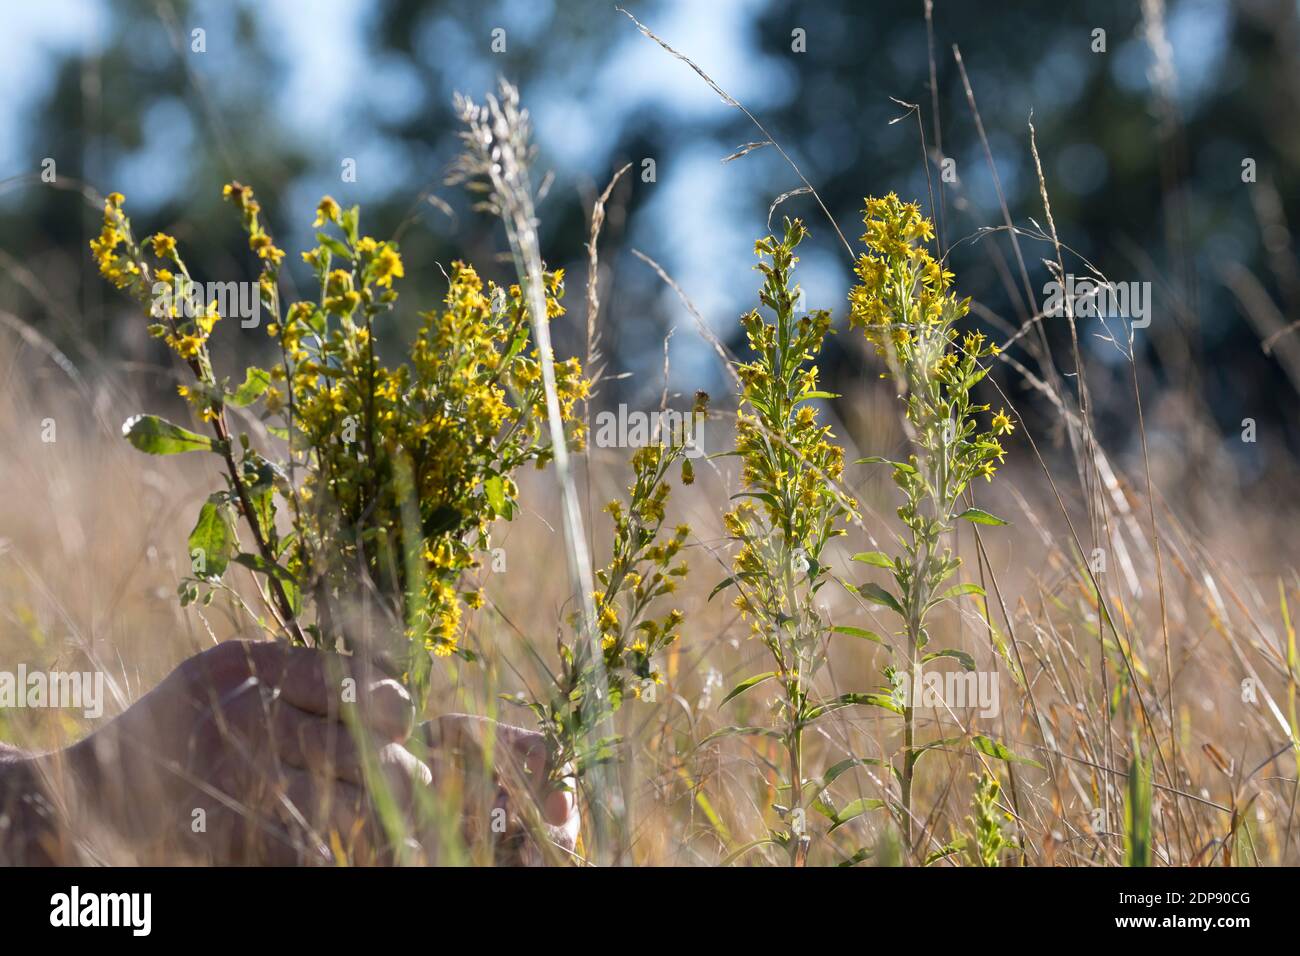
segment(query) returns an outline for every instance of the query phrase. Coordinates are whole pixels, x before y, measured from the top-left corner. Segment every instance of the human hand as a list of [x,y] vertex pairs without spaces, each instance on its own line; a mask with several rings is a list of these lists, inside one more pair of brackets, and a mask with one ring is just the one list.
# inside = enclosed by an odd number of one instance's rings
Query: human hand
[[[463,828],[467,843],[472,847],[487,839],[495,842],[498,861],[515,864],[537,858],[526,851],[530,818],[538,836],[565,855],[574,853],[581,824],[574,778],[567,773],[554,785],[544,735],[483,717],[464,714],[448,714],[424,724],[416,739],[424,741],[437,787],[458,770],[464,787]],[[493,774],[488,777],[489,748]]]
[[230,641],[189,659],[116,719],[68,750],[70,762],[84,792],[78,804],[133,845],[153,845],[170,859],[178,846],[208,862],[289,864],[328,861],[340,850],[356,861],[381,860],[385,841],[373,811],[373,785],[382,780],[400,807],[409,806],[417,785],[431,782],[430,770],[401,746],[411,730],[415,711],[408,694],[396,681],[362,673],[357,660],[281,643]]

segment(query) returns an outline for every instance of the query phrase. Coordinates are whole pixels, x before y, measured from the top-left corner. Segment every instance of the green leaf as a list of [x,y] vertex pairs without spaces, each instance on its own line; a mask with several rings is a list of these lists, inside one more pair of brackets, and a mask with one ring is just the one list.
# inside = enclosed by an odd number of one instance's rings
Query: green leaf
[[326,313],[319,308],[312,308],[305,320],[308,328],[319,336],[323,337],[326,335],[328,322]]
[[213,451],[215,446],[212,439],[196,434],[186,429],[153,415],[137,415],[127,419],[122,428],[123,434],[134,447],[149,454],[168,455],[197,450]]
[[[281,585],[289,604],[290,610],[294,616],[300,615],[303,610],[303,605],[301,591],[296,581],[291,579],[285,580],[282,579]],[[457,652],[465,649],[458,648]]]
[[877,633],[866,629],[853,626],[835,626],[830,629],[834,633],[855,637],[875,642],[888,648],[888,645],[883,637]]
[[874,693],[844,693],[815,707],[804,716],[803,724],[806,726],[827,713],[847,706],[858,705],[878,706],[896,713],[901,714],[902,710],[889,695]]
[[836,865],[839,867],[850,867],[855,866],[871,858],[873,854],[873,849],[866,847],[862,847]]
[[352,254],[348,248],[340,241],[323,232],[317,232],[316,237],[319,243],[327,248],[334,254],[342,258],[352,260]]
[[960,650],[952,649],[945,649],[940,651],[929,653],[922,658],[923,662],[928,662],[935,659],[942,658],[950,658],[959,662],[963,669],[969,672],[975,670],[975,662],[972,656],[968,653]]
[[728,578],[722,581],[713,588],[709,595],[708,600],[710,600],[723,590],[729,586],[740,581],[747,580],[753,577],[754,573],[746,572]]
[[913,751],[910,758],[911,764],[914,768],[923,755],[933,750],[939,750],[946,747],[962,748],[968,743],[967,738],[959,736],[931,740]]
[[741,856],[747,852],[760,846],[769,845],[776,845],[776,841],[768,837],[746,843],[732,852],[722,861],[720,865],[725,867],[731,865]]
[[836,763],[825,772],[820,781],[820,790],[827,787],[842,774],[857,766],[880,765],[881,761],[875,758],[856,758],[850,757]]
[[778,739],[782,739],[782,734],[774,729],[754,726],[729,726],[720,729],[708,735],[697,747],[701,747],[717,739],[732,736],[761,736]]
[[973,583],[960,584],[948,589],[941,594],[939,598],[930,603],[936,604],[946,600],[953,599],[970,594],[981,596],[985,596],[985,592],[983,588]]
[[928,866],[933,863],[964,850],[967,844],[967,838],[963,835],[958,835],[949,843],[932,852],[925,858],[924,865]]
[[[276,511],[273,486],[268,483],[259,485],[252,485],[249,489],[249,495],[258,526],[266,537],[269,545],[274,550],[279,546],[276,538],[275,517]],[[249,462],[245,461],[245,468]]]
[[960,391],[967,391],[980,381],[987,375],[988,367],[978,367],[972,373],[964,378],[959,387]]
[[357,242],[360,212],[360,207],[356,204],[341,212],[341,227],[351,242]]
[[814,391],[803,392],[794,399],[792,404],[795,405],[807,400],[824,399],[833,399],[843,397],[839,394],[826,391]]
[[217,495],[213,495],[202,506],[199,517],[188,539],[188,549],[195,564],[202,558],[202,570],[196,568],[195,573],[198,577],[209,580],[219,579],[225,572],[234,547],[235,535],[231,508]]
[[619,735],[598,739],[594,744],[579,751],[577,755],[575,776],[583,776],[593,768],[607,764],[618,759],[618,748],[623,740]]
[[292,574],[286,569],[278,564],[268,562],[259,555],[250,553],[240,553],[234,556],[234,561],[256,572],[269,577],[273,576],[277,578],[284,584],[292,584],[296,586],[296,582]]
[[878,567],[894,570],[895,566],[894,562],[885,552],[875,551],[871,552],[863,552],[853,555],[851,560]]
[[708,599],[710,601],[719,593],[737,580],[734,576],[725,579],[714,587],[709,594]]
[[976,735],[971,738],[971,746],[978,751],[996,759],[1005,761],[1025,764],[1043,769],[1043,765],[1033,760],[1017,756],[1003,745],[991,739],[981,735]]
[[858,586],[858,594],[877,604],[889,607],[900,615],[905,614],[899,602],[889,591],[879,584],[869,582]]
[[749,689],[776,676],[776,672],[767,672],[749,678],[736,685],[722,700],[719,705],[720,706],[737,697]]
[[[876,758],[860,758],[850,757],[838,762],[828,769],[821,777],[805,779],[803,789],[804,797],[815,810],[833,818],[834,810],[827,812],[820,808],[829,806],[820,800],[813,801],[810,799],[828,788],[837,778],[856,766],[884,766],[885,762]],[[778,792],[785,794],[791,790],[789,784],[781,784],[776,787]]]
[[870,810],[878,809],[885,806],[884,801],[873,798],[859,798],[848,804],[835,814],[832,825],[827,832],[833,831],[844,824]]
[[898,470],[911,474],[916,474],[916,468],[908,463],[896,461],[878,456],[869,456],[855,460],[855,464],[878,463],[884,463],[889,464]]
[[972,507],[967,509],[955,516],[958,519],[964,519],[979,524],[998,526],[1008,525],[1010,523],[999,517],[981,509]]
[[265,370],[251,365],[246,371],[245,380],[228,399],[230,403],[240,407],[248,406],[263,394],[271,384],[270,374]]
[[499,475],[493,475],[483,481],[485,494],[496,515],[504,515],[506,511],[506,503],[504,479]]
[[740,492],[731,496],[731,500],[747,497],[754,498],[762,501],[776,511],[779,512],[784,508],[781,502],[773,493],[767,492]]
[[1125,828],[1124,837],[1125,865],[1132,867],[1147,867],[1151,865],[1152,849],[1152,784],[1149,766],[1136,745],[1136,738],[1134,750],[1130,760],[1127,791],[1127,798],[1125,802]]
[[529,327],[527,323],[522,323],[519,327],[509,347],[503,356],[501,363],[501,367],[508,367],[515,357],[519,355],[527,344],[529,339]]

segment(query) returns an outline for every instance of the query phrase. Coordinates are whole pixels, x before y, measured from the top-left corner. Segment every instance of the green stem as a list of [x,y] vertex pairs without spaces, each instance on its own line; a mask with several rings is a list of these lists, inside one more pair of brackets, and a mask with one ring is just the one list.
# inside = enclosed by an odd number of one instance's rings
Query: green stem
[[914,739],[915,723],[914,708],[912,702],[915,698],[914,683],[918,675],[918,643],[909,626],[910,655],[907,688],[907,697],[904,704],[904,729],[903,764],[901,779],[902,826],[907,849],[907,858],[910,863],[913,840],[912,794],[915,759]]
[[[803,818],[802,771],[802,705],[796,709],[796,721],[789,738],[788,746],[790,762],[791,796],[790,814],[792,823],[790,845],[791,867],[801,867],[805,865],[808,847],[807,825]],[[799,826],[798,832],[793,828],[797,821]],[[796,686],[796,698],[798,691]]]

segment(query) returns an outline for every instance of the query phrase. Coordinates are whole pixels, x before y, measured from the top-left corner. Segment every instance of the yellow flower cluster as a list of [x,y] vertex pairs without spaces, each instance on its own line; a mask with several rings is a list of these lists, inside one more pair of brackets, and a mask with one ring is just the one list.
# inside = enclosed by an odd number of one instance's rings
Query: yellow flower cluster
[[259,215],[261,206],[254,198],[253,188],[233,182],[223,186],[223,198],[233,203],[240,211],[242,215],[244,228],[249,235],[249,248],[271,266],[278,266],[284,258],[284,252],[274,245],[271,237],[260,224]]
[[870,250],[859,257],[854,268],[860,282],[849,293],[850,325],[862,329],[882,357],[900,353],[903,363],[915,357],[938,362],[944,351],[941,343],[937,349],[928,331],[939,327],[945,331],[969,310],[969,299],[959,300],[949,291],[954,276],[932,257],[926,245],[934,237],[932,222],[923,217],[916,203],[902,203],[893,192],[882,199],[867,198],[864,216],[866,230],[860,239]]
[[[664,527],[666,505],[670,492],[668,474],[678,461],[685,463],[688,448],[681,436],[661,435],[661,443],[640,447],[632,457],[634,478],[625,500],[614,499],[604,508],[613,521],[613,543],[610,562],[595,573],[600,588],[591,595],[601,644],[599,661],[580,627],[575,627],[576,641],[560,645],[561,671],[548,699],[528,701],[560,762],[574,760],[582,773],[588,759],[583,743],[628,695],[642,699],[647,689],[664,682],[655,659],[678,639],[684,616],[676,607],[665,613],[656,609],[656,601],[673,593],[689,569],[680,555],[691,531],[684,523],[668,533]],[[698,391],[693,413],[706,417],[708,394]]]
[[[194,298],[195,287],[179,254],[175,237],[159,232],[147,240],[147,245],[164,264],[152,270],[145,261],[143,248],[136,241],[124,209],[125,198],[119,193],[112,193],[106,199],[101,234],[89,244],[101,275],[116,287],[125,290],[148,307],[152,317],[162,320],[149,326],[150,335],[161,339],[193,369],[200,385],[184,393],[202,419],[211,421],[218,413],[211,364],[206,351],[206,344],[220,316],[215,303],[204,305]],[[165,295],[155,296],[154,292],[161,287],[167,290]],[[188,304],[184,311],[181,306],[182,301]],[[168,265],[178,269],[174,274]],[[151,270],[153,283],[148,282]]]
[[[264,535],[266,548],[245,558],[283,594],[278,610],[287,615],[293,602],[312,601],[316,622],[305,627],[322,646],[336,646],[351,603],[364,592],[380,594],[394,618],[405,623],[409,645],[444,655],[459,651],[465,607],[482,607],[482,592],[458,589],[485,546],[492,521],[513,516],[517,506],[516,468],[551,458],[540,367],[530,340],[529,312],[518,289],[486,288],[471,266],[455,263],[443,308],[424,313],[407,362],[388,366],[377,355],[377,325],[399,298],[393,284],[406,275],[398,244],[358,234],[359,209],[343,209],[328,195],[316,208],[315,226],[338,230],[302,255],[316,274],[319,296],[280,309],[277,273],[284,256],[260,221],[261,208],[251,188],[232,181],[222,195],[239,210],[250,248],[262,262],[258,291],[282,359],[270,369],[248,368],[242,386],[214,375],[206,343],[219,317],[215,304],[195,307],[194,284],[172,236],[158,232],[146,244],[162,264],[151,270],[131,233],[120,193],[105,202],[103,230],[90,246],[103,277],[148,304],[155,320],[149,329],[189,364],[197,379],[178,390],[203,419],[218,419],[227,403],[247,406],[260,400],[269,432],[289,441],[291,467],[274,466],[252,450],[246,435],[240,439],[243,460],[234,463],[229,497]],[[556,362],[558,392],[569,441],[582,441],[574,409],[590,388],[579,362]],[[563,275],[558,271],[544,276],[547,317],[562,315]],[[291,505],[293,534],[280,539],[275,522],[276,496]],[[149,279],[175,289],[153,302]],[[360,585],[358,567],[370,578]],[[415,669],[418,653],[406,658]]]
[[[377,578],[393,577],[393,589],[418,595],[402,608],[411,638],[443,656],[458,650],[464,600],[455,587],[477,565],[475,555],[495,518],[512,516],[519,489],[509,475],[526,461],[544,462],[553,454],[544,436],[545,400],[537,361],[528,354],[529,318],[518,290],[486,286],[472,267],[455,261],[443,308],[424,312],[407,362],[390,369],[375,357],[374,320],[398,298],[391,284],[405,272],[395,244],[355,235],[356,215],[325,196],[317,210],[317,221],[340,225],[346,242],[332,239],[303,255],[316,270],[324,291],[319,304],[299,303],[289,309],[282,327],[274,328],[291,367],[288,384],[296,414],[295,428],[315,452],[318,464],[309,474],[305,490],[313,500],[328,501],[350,522],[382,532],[383,539],[370,546],[340,534],[323,519],[311,531],[326,552],[339,554],[336,590],[344,590],[348,563],[363,560]],[[573,407],[587,392],[588,384],[576,359],[557,364],[557,385],[571,440],[581,438]],[[414,590],[399,555],[414,544],[424,559],[424,581]],[[562,275],[550,272],[545,277],[548,314],[561,314]],[[418,502],[419,542],[410,542],[411,525],[402,513]]]
[[757,269],[765,276],[759,299],[773,314],[774,321],[767,321],[757,309],[741,318],[753,359],[737,368],[743,392],[737,419],[736,449],[742,460],[742,480],[748,497],[724,517],[725,528],[740,546],[733,563],[738,594],[733,602],[750,621],[751,631],[772,640],[780,620],[791,620],[800,614],[801,590],[790,587],[791,580],[814,582],[823,571],[817,561],[828,538],[845,533],[836,523],[856,511],[856,502],[833,489],[843,474],[844,450],[834,442],[830,425],[819,424],[815,400],[832,397],[818,389],[818,369],[810,363],[819,353],[832,321],[826,310],[800,314],[796,309],[800,294],[792,273],[798,259],[794,251],[808,234],[800,220],[787,220],[783,238],[768,236],[756,242]]
[[[989,407],[972,405],[969,390],[987,374],[980,361],[999,352],[983,333],[973,331],[960,335],[955,326],[969,311],[970,298],[958,299],[951,289],[953,277],[925,246],[934,236],[933,226],[914,203],[903,203],[893,192],[883,198],[866,199],[862,240],[867,248],[854,267],[860,282],[849,291],[850,325],[863,331],[906,390],[907,411],[923,453],[943,464],[944,481],[960,492],[973,477],[991,478],[1005,453],[995,436],[1010,434],[1014,426],[1004,410],[993,417],[988,431],[980,433],[973,420],[973,413],[987,411]],[[899,484],[910,483],[902,471]]]
[[122,208],[125,199],[121,193],[113,192],[105,200],[102,229],[100,235],[90,243],[92,253],[102,276],[117,288],[137,291],[144,281],[130,236],[130,226]]
[[[684,447],[653,444],[636,450],[632,459],[634,477],[626,503],[615,499],[605,507],[614,524],[614,541],[610,563],[596,573],[603,590],[594,595],[607,669],[616,676],[626,672],[643,678],[651,676],[648,667],[654,653],[676,640],[676,630],[683,617],[677,609],[658,619],[647,613],[656,599],[675,592],[679,581],[688,571],[686,563],[677,559],[691,531],[686,524],[677,525],[669,536],[661,535],[670,488],[667,478],[670,468],[682,455]],[[624,613],[620,616],[618,606],[621,601]]]

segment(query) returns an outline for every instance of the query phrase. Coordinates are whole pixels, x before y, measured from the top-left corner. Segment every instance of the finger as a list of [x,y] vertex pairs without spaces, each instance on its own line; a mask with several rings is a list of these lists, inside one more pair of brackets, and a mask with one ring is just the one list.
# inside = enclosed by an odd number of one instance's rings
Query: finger
[[213,684],[230,688],[252,674],[256,674],[275,683],[293,661],[321,656],[322,652],[277,641],[230,640],[222,642],[185,662],[181,668],[196,671],[195,675],[208,677]]
[[290,766],[308,771],[327,779],[337,779],[356,785],[364,785],[363,742],[357,740],[356,733],[343,723],[306,712],[279,699],[269,706],[269,742],[275,749],[275,756]]
[[542,815],[546,823],[565,829],[576,829],[579,821],[577,810],[576,789],[576,782],[572,776],[565,776],[561,786],[557,787],[547,794],[542,804]]
[[293,768],[286,768],[283,787],[279,788],[275,810],[280,819],[290,830],[331,848],[341,847],[350,859],[370,859],[382,842],[378,837],[378,829],[362,788],[342,781],[326,782],[314,774]]
[[[346,724],[303,711],[281,699],[266,703],[260,693],[247,693],[235,706],[237,719],[245,709],[252,713],[241,722],[268,729],[261,737],[267,742],[268,757],[326,780],[338,780],[358,786],[384,786],[402,808],[409,807],[415,787],[432,784],[432,772],[426,765],[397,743],[385,743],[359,737],[368,731],[350,728]],[[378,775],[367,781],[367,761],[376,769]],[[263,768],[264,773],[278,768],[272,764]]]
[[280,762],[303,769],[314,768],[322,775],[331,776],[337,771],[352,783],[360,776],[358,749],[351,733],[344,724],[298,709],[278,696],[273,689],[250,677],[223,707],[213,709],[201,728],[198,739],[201,752],[223,754],[234,765],[246,764],[253,779],[258,779],[278,769]]
[[363,675],[371,670],[358,664],[357,660],[308,648],[295,647],[279,642],[227,642],[197,658],[205,661],[207,672],[215,685],[222,688],[236,688],[242,680],[253,677],[266,686],[276,689],[282,698],[299,709],[324,716],[337,717],[348,705],[355,705],[363,723],[382,739],[389,741],[402,740],[409,734],[414,716],[414,708],[409,695],[399,683],[391,679],[370,680]]
[[373,786],[387,786],[390,794],[402,810],[410,810],[417,796],[433,785],[433,774],[430,767],[398,743],[390,743],[379,750],[378,761],[382,779],[375,782]]
[[324,716],[337,717],[341,712],[343,704],[352,696],[356,685],[350,661],[338,655],[286,645],[278,642],[264,642],[249,645],[250,672],[268,686],[275,688],[284,699],[300,709]]
[[394,828],[399,836],[415,823],[412,814],[427,816],[433,797],[434,775],[430,767],[399,744],[390,743],[373,752],[368,762],[364,786],[367,799],[377,818],[383,817],[383,831],[393,836]]
[[474,715],[448,714],[427,725],[427,738],[435,749],[452,749],[462,752],[472,747],[471,756],[483,748],[488,733],[494,734],[495,744],[493,760],[505,774],[521,776],[537,798],[544,820],[553,826],[567,826],[576,814],[575,784],[571,777],[571,768],[565,768],[563,786],[550,787],[549,749],[544,734]]
[[370,684],[360,698],[359,704],[363,721],[370,730],[382,739],[391,742],[401,742],[408,738],[413,728],[416,716],[415,706],[409,693],[400,683],[389,677]]
[[502,745],[502,749],[510,753],[521,762],[524,769],[534,779],[539,780],[547,776],[549,753],[545,738],[541,733],[506,724],[498,724],[496,729],[497,739]]
[[392,743],[373,751],[368,759],[375,772],[368,774],[359,761],[355,770],[355,783],[323,775],[319,764],[285,769],[284,778],[288,783],[282,812],[293,818],[293,809],[309,824],[319,832],[315,834],[332,848],[341,844],[353,862],[373,862],[379,858],[373,855],[387,844],[378,815],[379,806],[390,806],[400,815],[395,821],[400,830],[419,793],[427,793],[433,775],[427,766],[398,744]]
[[294,866],[327,865],[335,861],[328,846],[319,839],[306,833],[298,826],[288,826],[269,816],[258,818],[242,816],[233,821],[228,844],[232,849],[227,865]]
[[363,725],[383,741],[402,741],[409,735],[414,719],[414,707],[410,696],[400,683],[389,678],[366,682],[358,680],[349,670],[339,664],[343,659],[333,655],[309,652],[315,656],[295,660],[285,669],[279,687],[282,698],[299,709],[330,717],[337,717],[347,708],[353,708]]
[[430,747],[468,756],[480,756],[486,760],[489,741],[492,745],[493,762],[510,764],[539,777],[545,774],[547,757],[545,738],[539,733],[499,722],[481,716],[462,714],[445,714],[426,724],[426,739]]
[[423,725],[424,738],[430,749],[457,752],[469,747],[480,750],[486,718],[462,714],[444,714]]
[[253,778],[241,786],[246,801],[231,815],[236,833],[230,844],[238,849],[233,860],[242,864],[285,866],[336,864],[342,858],[352,864],[369,864],[377,860],[376,854],[384,845],[383,832],[365,788],[342,780],[325,778],[313,768],[302,769],[280,764],[273,769],[263,766],[244,768]]
[[496,747],[494,761],[507,777],[521,775],[537,801],[544,822],[562,831],[566,839],[557,841],[571,846],[581,822],[577,811],[576,786],[571,766],[562,768],[559,785],[551,785],[549,748],[543,735],[538,732],[472,715],[451,714],[438,718],[436,735],[440,741],[472,741],[474,746],[481,748],[489,731],[495,734]]
[[497,730],[497,736],[522,764],[529,785],[537,796],[544,821],[552,826],[567,827],[576,816],[576,782],[572,776],[572,766],[562,768],[558,785],[551,782],[550,752],[544,736],[537,732],[501,723]]
[[250,777],[247,763],[237,770],[229,766],[214,769],[210,784],[195,794],[195,805],[184,829],[185,844],[201,861],[213,865],[266,865],[287,866],[328,863],[333,860],[328,848],[319,838],[313,838],[300,826],[285,826],[288,815],[278,808],[279,796],[285,786],[280,775],[269,773]]
[[[241,692],[246,683],[252,680],[271,687],[278,687],[284,683],[286,673],[295,667],[307,670],[312,662],[318,666],[324,655],[310,649],[295,647],[277,641],[226,641],[184,662],[178,669],[190,684],[191,695],[210,703],[222,702]],[[329,695],[323,681],[317,689],[300,688],[301,696],[315,698],[321,706],[329,706]]]

